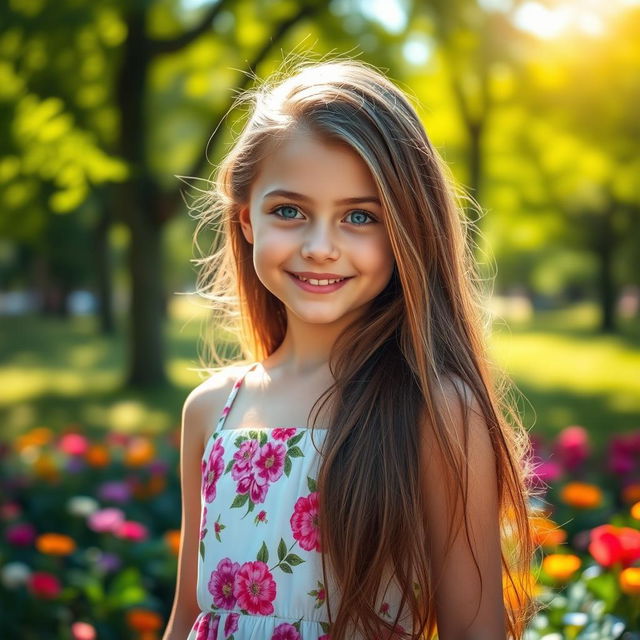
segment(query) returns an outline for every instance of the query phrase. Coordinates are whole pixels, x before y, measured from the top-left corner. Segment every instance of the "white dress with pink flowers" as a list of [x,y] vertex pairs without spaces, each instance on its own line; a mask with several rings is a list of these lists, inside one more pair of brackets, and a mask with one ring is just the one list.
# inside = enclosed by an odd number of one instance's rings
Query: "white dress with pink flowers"
[[[325,597],[329,588],[333,614],[337,608],[334,584],[323,585],[321,549],[317,523],[318,497],[316,486],[320,449],[327,430],[304,428],[261,428],[223,429],[224,422],[246,373],[259,363],[255,363],[244,370],[233,386],[217,425],[204,450],[202,461],[201,519],[197,595],[200,611],[186,640],[328,640],[330,636]],[[392,622],[400,596],[394,593],[380,600],[380,613]]]

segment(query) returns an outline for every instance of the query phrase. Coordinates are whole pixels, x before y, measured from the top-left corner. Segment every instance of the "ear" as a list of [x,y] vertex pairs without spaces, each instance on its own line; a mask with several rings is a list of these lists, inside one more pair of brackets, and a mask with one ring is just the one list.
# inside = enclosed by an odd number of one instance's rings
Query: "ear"
[[251,244],[253,244],[253,230],[251,225],[250,214],[248,205],[245,205],[240,208],[239,213],[239,220],[243,234],[246,240]]

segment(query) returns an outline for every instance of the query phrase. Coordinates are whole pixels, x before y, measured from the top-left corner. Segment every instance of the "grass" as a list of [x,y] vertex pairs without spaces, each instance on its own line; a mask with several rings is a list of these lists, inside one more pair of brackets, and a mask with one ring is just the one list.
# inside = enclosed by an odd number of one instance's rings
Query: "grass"
[[[97,321],[91,317],[78,317],[66,320],[34,317],[3,317],[0,348],[0,412],[4,437],[12,437],[31,427],[46,425],[58,430],[76,422],[94,431],[109,430],[159,432],[178,427],[184,398],[202,380],[192,368],[198,365],[197,346],[204,310],[182,297],[172,301],[166,331],[168,356],[167,371],[170,382],[168,386],[144,392],[122,388],[126,359],[126,328],[121,318],[115,337],[99,336]],[[516,401],[527,427],[550,438],[566,425],[581,424],[589,430],[596,445],[604,444],[612,433],[640,429],[640,328],[638,320],[624,322],[618,335],[599,335],[596,331],[596,308],[583,305],[559,311],[546,311],[524,321],[496,319],[489,344],[491,356],[516,385]]]

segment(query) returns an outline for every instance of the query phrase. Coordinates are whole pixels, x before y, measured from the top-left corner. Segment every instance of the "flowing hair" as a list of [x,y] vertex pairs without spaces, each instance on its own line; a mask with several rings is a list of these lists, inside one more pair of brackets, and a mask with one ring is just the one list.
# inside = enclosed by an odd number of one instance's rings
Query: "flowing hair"
[[[245,125],[218,166],[216,175],[194,205],[198,221],[194,240],[203,257],[193,261],[199,265],[196,292],[212,303],[209,319],[213,330],[204,343],[209,355],[200,359],[209,372],[240,361],[225,348],[230,344],[239,347],[242,364],[266,358],[283,342],[286,330],[285,306],[260,282],[253,267],[252,246],[242,235],[238,211],[249,202],[250,188],[263,160],[290,130],[302,127],[330,143],[348,144],[365,161],[377,186],[385,212],[385,222],[396,263],[387,287],[372,301],[369,312],[342,332],[331,351],[329,367],[335,381],[318,399],[309,412],[333,399],[318,480],[320,533],[324,582],[327,586],[327,561],[341,593],[334,619],[327,596],[331,640],[347,640],[352,626],[368,637],[430,639],[437,630],[432,569],[428,552],[429,528],[424,526],[425,498],[421,489],[421,435],[427,423],[461,493],[467,464],[445,422],[439,399],[447,381],[454,381],[459,402],[466,387],[476,398],[488,428],[495,456],[500,507],[501,562],[505,600],[505,623],[513,640],[520,640],[537,607],[530,563],[537,549],[530,519],[533,490],[531,446],[527,431],[507,395],[512,383],[487,357],[485,343],[488,330],[478,273],[470,246],[469,221],[464,214],[451,173],[432,145],[407,95],[376,69],[360,60],[335,58],[331,60],[298,61],[291,72],[279,71],[239,95],[236,105],[249,101],[251,108]],[[398,617],[391,623],[381,618],[375,604],[384,574],[389,567],[411,617],[411,633],[398,632]],[[214,232],[211,247],[203,253],[196,240],[203,229]],[[468,434],[467,412],[463,433]]]

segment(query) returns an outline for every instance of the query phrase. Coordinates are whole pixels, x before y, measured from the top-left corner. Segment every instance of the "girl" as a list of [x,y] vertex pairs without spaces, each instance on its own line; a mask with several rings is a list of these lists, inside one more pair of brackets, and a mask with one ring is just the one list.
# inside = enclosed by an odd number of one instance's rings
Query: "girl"
[[520,639],[536,608],[529,581],[534,544],[529,523],[529,439],[514,411],[508,424],[484,347],[480,298],[461,214],[450,177],[405,94],[376,69],[360,61],[339,59],[302,63],[290,74],[274,78],[240,97],[253,100],[253,111],[238,139],[219,167],[213,191],[206,193],[197,232],[208,225],[217,233],[209,255],[200,260],[199,291],[214,302],[214,327],[235,332],[245,360],[221,360],[214,345],[215,373],[191,392],[184,405],[181,448],[183,516],[176,594],[164,640],[333,640],[402,638],[456,640]]

